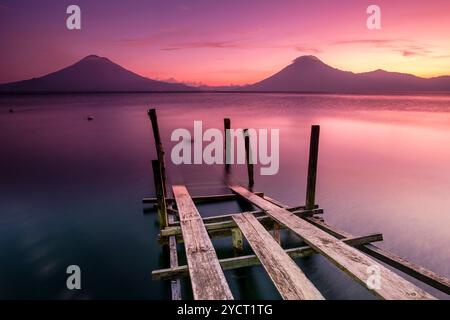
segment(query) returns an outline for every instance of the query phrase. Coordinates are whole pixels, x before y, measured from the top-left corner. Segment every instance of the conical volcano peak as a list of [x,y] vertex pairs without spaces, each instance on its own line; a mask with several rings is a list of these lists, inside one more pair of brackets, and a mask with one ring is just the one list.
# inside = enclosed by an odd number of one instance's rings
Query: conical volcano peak
[[80,60],[79,62],[92,62],[111,61],[108,58],[102,57],[94,54],[90,54],[92,55],[89,55]]
[[94,54],[90,54],[92,55],[89,55],[83,58],[82,60],[94,60],[101,59],[105,59],[104,57],[100,57],[100,56]]
[[92,54],[65,68],[39,78],[7,84],[0,86],[0,92],[4,91],[11,92],[135,92],[190,91],[195,89],[180,83],[170,83],[146,78],[126,69],[107,58]]
[[299,57],[294,60],[293,59],[293,63],[323,63],[320,59],[315,56],[311,55],[304,55]]

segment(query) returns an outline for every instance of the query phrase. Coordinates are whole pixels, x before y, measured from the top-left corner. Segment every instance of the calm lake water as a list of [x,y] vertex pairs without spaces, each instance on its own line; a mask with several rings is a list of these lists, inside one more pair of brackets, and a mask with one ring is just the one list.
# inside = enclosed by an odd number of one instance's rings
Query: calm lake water
[[[255,189],[293,206],[304,203],[310,125],[321,124],[317,201],[325,210],[324,217],[327,222],[357,235],[382,232],[385,240],[379,245],[450,278],[450,96],[358,96],[279,94],[231,94],[133,94],[0,97],[0,298],[63,299],[169,299],[169,283],[151,280],[151,270],[167,267],[167,260],[157,242],[158,225],[154,213],[145,211],[141,197],[154,195],[151,160],[156,158],[150,124],[145,111],[151,106],[157,108],[161,131],[168,156],[174,143],[170,142],[170,133],[177,128],[193,129],[193,120],[202,120],[205,127],[223,128],[223,117],[230,117],[234,128],[280,128],[280,170],[276,176],[260,176],[256,166]],[[297,261],[327,299],[371,299],[371,295],[319,255]],[[192,195],[224,193],[224,166],[174,165],[167,162],[170,183],[185,183]],[[262,266],[224,272],[235,298],[259,299],[280,298]],[[218,205],[203,205],[199,207],[202,216],[230,213],[249,208],[242,203],[225,202]],[[79,265],[82,272],[82,291],[66,290],[66,267],[73,264]],[[213,240],[220,258],[232,256],[229,239]],[[245,166],[233,166],[230,172],[234,180],[246,183]],[[295,237],[284,233],[284,244],[294,247],[298,242]],[[183,280],[184,298],[191,297],[188,281]],[[92,122],[85,119],[90,115],[96,117]],[[186,260],[180,253],[180,263]]]

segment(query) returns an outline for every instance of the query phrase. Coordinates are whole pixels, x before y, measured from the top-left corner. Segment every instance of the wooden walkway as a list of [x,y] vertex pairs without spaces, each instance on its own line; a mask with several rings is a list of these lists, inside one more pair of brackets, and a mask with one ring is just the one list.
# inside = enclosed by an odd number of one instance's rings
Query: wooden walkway
[[[261,192],[254,192],[235,183],[228,186],[232,193],[191,197],[185,185],[172,185],[173,197],[167,196],[163,146],[160,139],[155,110],[149,110],[149,115],[152,121],[158,161],[152,160],[156,198],[144,198],[143,203],[154,204],[157,210],[161,229],[159,236],[160,243],[169,250],[169,268],[152,271],[152,279],[171,280],[172,299],[181,299],[180,277],[190,276],[194,299],[205,300],[212,299],[227,300],[234,299],[225,277],[223,270],[242,268],[257,265],[262,265],[283,299],[323,299],[324,297],[294,261],[294,259],[320,254],[353,279],[379,298],[396,300],[435,299],[432,295],[383,265],[380,261],[446,294],[450,294],[450,280],[425,268],[401,258],[390,252],[371,244],[383,239],[381,234],[371,234],[357,237],[326,224],[321,215],[324,211],[315,203],[315,193],[320,127],[312,126],[308,171],[306,201],[304,205],[289,207]],[[241,212],[202,218],[195,205],[199,203],[216,203],[220,201],[233,201],[239,199],[244,200],[260,209],[252,212]],[[229,237],[236,256],[219,259],[211,241],[211,237]],[[307,244],[295,248],[283,249],[280,233],[283,229],[300,237]],[[187,265],[178,265],[178,254],[177,243],[184,243]],[[248,165],[249,187],[254,183],[253,166]],[[245,238],[254,254],[243,255]],[[378,283],[370,280],[375,271],[379,276]],[[230,120],[226,119],[224,128],[230,128]],[[247,160],[250,144],[246,143]]]
[[180,221],[189,269],[193,292],[195,299],[204,300],[231,300],[233,298],[218,260],[216,253],[206,230],[204,226],[203,221],[194,204],[185,186],[173,186],[173,192],[179,213]]
[[[234,185],[229,188],[253,204],[265,211],[280,224],[288,228],[299,236],[314,249],[319,252],[342,270],[348,274],[379,297],[383,299],[401,300],[406,299],[434,299],[431,295],[391,271],[379,263],[341,241],[335,238],[313,225],[294,215],[285,209],[274,204],[254,194],[243,187]],[[368,277],[372,274],[367,271],[374,267],[379,270],[382,281],[379,288],[375,288],[368,286]]]
[[246,238],[272,280],[274,284],[283,298],[289,300],[321,300],[323,297],[313,284],[309,281],[305,275],[297,265],[258,221],[251,213],[237,214],[233,218]]

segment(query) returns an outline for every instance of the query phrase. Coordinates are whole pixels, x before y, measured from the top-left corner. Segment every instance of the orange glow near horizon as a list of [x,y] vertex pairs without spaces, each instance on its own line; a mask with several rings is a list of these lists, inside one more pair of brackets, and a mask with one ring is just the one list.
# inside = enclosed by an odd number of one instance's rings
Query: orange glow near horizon
[[311,1],[230,1],[218,3],[204,0],[190,1],[176,0],[170,3],[156,1],[114,2],[78,0],[83,16],[81,31],[68,31],[64,26],[65,6],[48,1],[28,3],[0,0],[0,36],[3,45],[0,54],[0,83],[15,81],[41,76],[67,66],[90,54],[101,55],[140,75],[159,80],[174,80],[191,84],[224,85],[242,85],[257,82],[277,72],[301,55],[314,55],[335,68],[355,72],[364,72],[381,69],[412,74],[423,77],[450,75],[450,43],[448,35],[450,28],[450,0],[418,1],[376,1],[381,8],[382,30],[367,30],[366,23],[368,2],[360,0],[346,0],[331,3],[325,0]]

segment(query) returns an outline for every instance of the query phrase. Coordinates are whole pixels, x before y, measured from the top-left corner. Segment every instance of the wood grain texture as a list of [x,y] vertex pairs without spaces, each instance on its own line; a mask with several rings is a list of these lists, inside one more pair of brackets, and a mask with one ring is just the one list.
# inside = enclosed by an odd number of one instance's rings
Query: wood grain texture
[[258,221],[252,214],[246,213],[234,216],[233,218],[243,233],[258,258],[281,295],[283,299],[290,300],[320,300],[325,299],[316,288],[309,280],[298,266],[278,244],[269,233]]
[[[241,186],[235,185],[230,187],[230,189],[256,206],[264,210],[278,222],[291,230],[299,236],[308,244],[374,294],[380,298],[392,300],[431,299],[436,299],[431,295],[364,254],[339,240],[308,222],[294,215],[290,212],[254,194]],[[378,288],[374,288],[368,285],[368,281],[371,274],[369,270],[374,267],[378,268],[381,279],[381,286]]]
[[[450,294],[450,279],[447,278],[428,269],[414,263],[406,260],[387,250],[370,244],[361,244],[356,247],[363,252],[397,269],[441,291],[447,294]],[[332,235],[338,238],[350,237],[351,235],[348,233],[331,226],[313,217],[307,217],[306,220]]]
[[195,300],[232,300],[233,297],[228,285],[216,254],[201,217],[192,200],[185,186],[179,185],[172,186],[173,192],[179,213],[180,221],[184,242],[192,287]]

